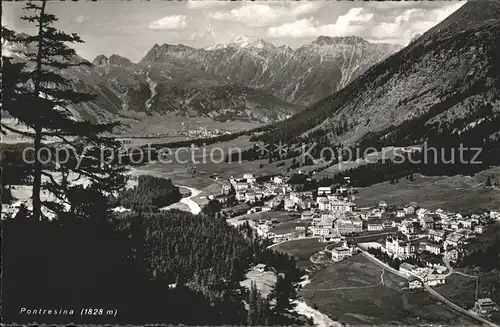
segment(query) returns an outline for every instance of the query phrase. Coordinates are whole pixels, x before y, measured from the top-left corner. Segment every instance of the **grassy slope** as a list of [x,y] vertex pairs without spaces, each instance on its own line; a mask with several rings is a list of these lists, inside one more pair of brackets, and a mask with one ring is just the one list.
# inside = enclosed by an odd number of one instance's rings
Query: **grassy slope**
[[468,277],[456,274],[453,274],[446,278],[447,283],[439,286],[435,288],[441,294],[449,299],[456,304],[469,310],[474,304],[475,300],[476,282],[476,278]]
[[[387,272],[384,273],[384,285],[375,286],[380,283],[381,269],[363,256],[356,256],[342,262],[330,265],[325,269],[313,274],[311,283],[300,291],[300,295],[307,300],[310,304],[315,303],[321,312],[327,314],[330,318],[351,324],[415,324],[432,323],[456,325],[468,325],[472,323],[438,304],[423,291],[413,292],[404,291],[401,286],[405,284],[403,279]],[[323,289],[343,287],[361,287],[365,288],[342,290],[318,290]]]
[[324,249],[327,243],[318,242],[318,238],[313,238],[311,239],[300,239],[287,242],[278,245],[274,247],[275,250],[280,251],[286,253],[291,256],[295,257],[298,263],[298,266],[303,269],[309,269],[313,268],[315,270],[321,267],[317,267],[310,262],[310,257],[314,254]]
[[389,204],[400,205],[407,204],[412,201],[416,201],[423,207],[434,209],[441,208],[456,211],[488,209],[496,209],[500,208],[500,190],[496,189],[486,188],[483,187],[486,176],[492,174],[496,176],[496,180],[500,180],[500,167],[494,167],[477,174],[473,177],[458,175],[450,177],[429,177],[417,175],[414,182],[410,182],[405,179],[400,179],[398,184],[391,185],[386,182],[359,189],[359,194],[356,195],[356,204],[360,207],[372,206],[377,204],[381,200],[386,200]]

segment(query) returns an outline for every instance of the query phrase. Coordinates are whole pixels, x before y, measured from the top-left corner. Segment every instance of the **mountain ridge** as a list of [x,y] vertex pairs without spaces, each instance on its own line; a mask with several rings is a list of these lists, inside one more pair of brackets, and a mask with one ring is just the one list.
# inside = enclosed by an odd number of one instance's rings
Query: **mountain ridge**
[[155,44],[138,63],[172,63],[178,66],[188,69],[205,71],[217,78],[239,85],[260,89],[274,95],[283,100],[300,105],[308,105],[342,88],[374,64],[399,50],[402,46],[387,44],[375,44],[358,37],[331,37],[319,36],[316,41],[302,46],[295,50],[285,46],[277,47],[261,39],[254,37],[243,36],[237,38],[232,42],[217,45],[208,49],[199,49],[182,45]]
[[[196,49],[185,45],[155,44],[140,62],[135,63],[120,55],[97,55],[90,68],[80,67],[69,69],[62,73],[70,80],[70,86],[74,89],[95,94],[96,101],[73,108],[74,116],[95,121],[136,117],[139,113],[147,116],[173,114],[186,117],[205,116],[216,121],[237,120],[267,124],[284,119],[301,110],[303,105],[329,94],[336,88],[342,87],[354,77],[396,49],[380,45],[372,44],[359,38],[318,38],[318,43],[312,43],[294,50],[287,46],[279,47],[255,37],[242,36],[237,38],[226,47],[214,50]],[[228,99],[221,99],[223,93]]]
[[[500,3],[467,3],[442,22],[415,40],[403,49],[370,68],[343,89],[317,102],[291,118],[275,125],[263,138],[272,141],[295,141],[316,135],[320,135],[332,144],[354,145],[358,143],[388,145],[417,143],[438,135],[462,139],[466,134],[473,138],[494,139],[500,136],[491,123],[499,119],[500,107],[499,47],[500,37]],[[471,17],[476,17],[469,25],[461,24]]]

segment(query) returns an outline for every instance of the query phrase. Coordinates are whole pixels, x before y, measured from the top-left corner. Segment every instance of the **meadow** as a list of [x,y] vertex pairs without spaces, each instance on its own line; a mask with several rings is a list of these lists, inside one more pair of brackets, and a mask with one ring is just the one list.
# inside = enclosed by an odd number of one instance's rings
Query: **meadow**
[[326,314],[332,319],[354,325],[407,324],[415,325],[422,324],[472,325],[474,323],[456,313],[449,310],[434,300],[425,291],[409,291],[404,289],[405,283],[404,279],[386,271],[382,274],[382,269],[363,256],[357,255],[343,261],[328,265],[325,269],[315,272],[311,277],[311,282],[300,290],[299,294],[304,298],[309,305],[318,307],[320,311]]

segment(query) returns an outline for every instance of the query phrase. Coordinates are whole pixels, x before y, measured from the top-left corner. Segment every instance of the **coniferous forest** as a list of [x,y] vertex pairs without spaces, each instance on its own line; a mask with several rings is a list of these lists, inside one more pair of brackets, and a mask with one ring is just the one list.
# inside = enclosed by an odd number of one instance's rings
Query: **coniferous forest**
[[[293,285],[300,279],[301,273],[295,266],[295,260],[283,254],[266,249],[267,244],[256,236],[247,224],[238,229],[228,226],[225,220],[173,210],[158,214],[128,214],[117,216],[47,221],[37,221],[24,217],[6,220],[3,225],[3,313],[5,322],[88,323],[102,323],[106,322],[143,324],[147,323],[192,324],[248,324],[250,311],[245,307],[253,293],[240,285],[248,268],[257,263],[263,263],[273,268],[279,280],[270,298],[258,298],[263,315],[258,324],[288,324],[301,322],[298,317],[289,314],[295,292]],[[117,309],[117,317],[81,317],[78,312],[73,315],[47,315],[30,317],[19,313],[21,307],[34,309],[41,305],[54,310],[65,309],[99,308]]]
[[111,201],[113,204],[122,206],[137,211],[156,211],[158,208],[166,206],[179,201],[182,197],[177,186],[175,186],[170,179],[166,179],[147,175],[143,175],[138,177],[138,185],[133,188],[121,191],[117,197]]

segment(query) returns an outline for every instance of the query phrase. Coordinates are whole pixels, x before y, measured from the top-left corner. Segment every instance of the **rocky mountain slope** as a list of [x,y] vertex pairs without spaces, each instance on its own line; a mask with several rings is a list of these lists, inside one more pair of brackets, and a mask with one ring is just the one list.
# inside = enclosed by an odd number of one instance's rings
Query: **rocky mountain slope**
[[314,135],[326,138],[330,144],[354,145],[358,142],[385,145],[418,143],[428,139],[437,137],[478,143],[498,140],[500,131],[500,4],[496,2],[469,2],[450,16],[397,53],[369,69],[345,88],[318,102],[284,122],[276,124],[269,133],[262,137],[267,140],[296,140]]
[[88,113],[104,108],[109,112],[116,114],[128,116],[141,113],[160,116],[170,113],[179,116],[191,117],[204,116],[217,121],[235,120],[268,123],[284,119],[298,111],[298,107],[259,90],[236,86],[214,78],[203,72],[190,71],[168,64],[130,64],[123,58],[111,55],[109,59],[100,56],[94,60],[94,67],[90,70],[84,70],[67,72],[69,76],[77,76],[77,81],[86,81],[86,85],[90,87],[89,91],[99,96],[94,104],[98,107],[91,110],[82,109]]
[[[234,121],[250,122],[263,124],[285,119],[298,111],[300,107],[281,100],[263,91],[234,85],[225,81],[218,79],[203,71],[190,70],[170,64],[158,64],[154,63],[142,64],[132,63],[129,59],[116,55],[107,56],[99,55],[93,61],[91,67],[84,66],[67,69],[61,73],[70,81],[71,88],[96,95],[94,101],[75,106],[72,111],[77,118],[95,121],[105,121],[130,118],[140,121],[147,117],[157,117],[156,121],[160,123],[173,115],[188,119],[202,116],[217,122]],[[23,60],[22,52],[27,50],[15,44],[8,44],[4,42],[1,47],[9,51],[9,55]],[[74,58],[75,61],[82,61],[82,58]]]
[[398,50],[401,46],[386,44],[372,44],[358,37],[329,37],[321,36],[311,43],[294,50],[286,46],[277,47],[261,39],[245,36],[240,36],[232,42],[218,45],[205,49],[198,49],[182,45],[155,45],[140,62],[145,63],[168,63],[191,70],[204,71],[215,77],[234,84],[261,89],[289,102],[304,105],[309,104],[331,94],[337,90],[341,89],[371,66]]
[[[70,80],[72,89],[93,93],[96,97],[95,101],[74,107],[75,116],[93,121],[131,118],[139,121],[145,117],[157,117],[160,122],[166,114],[190,118],[202,116],[215,121],[241,121],[262,124],[276,122],[292,116],[303,108],[302,104],[313,102],[346,85],[355,77],[396,50],[397,46],[381,44],[372,44],[358,37],[335,38],[320,37],[314,42],[295,50],[285,46],[277,47],[263,40],[242,36],[228,44],[215,46],[208,49],[197,49],[181,45],[155,45],[138,64],[118,55],[105,56],[100,54],[93,60],[91,67],[70,68],[62,73]],[[14,55],[26,50],[12,44],[2,44],[2,48]],[[84,59],[74,58],[79,61]]]

